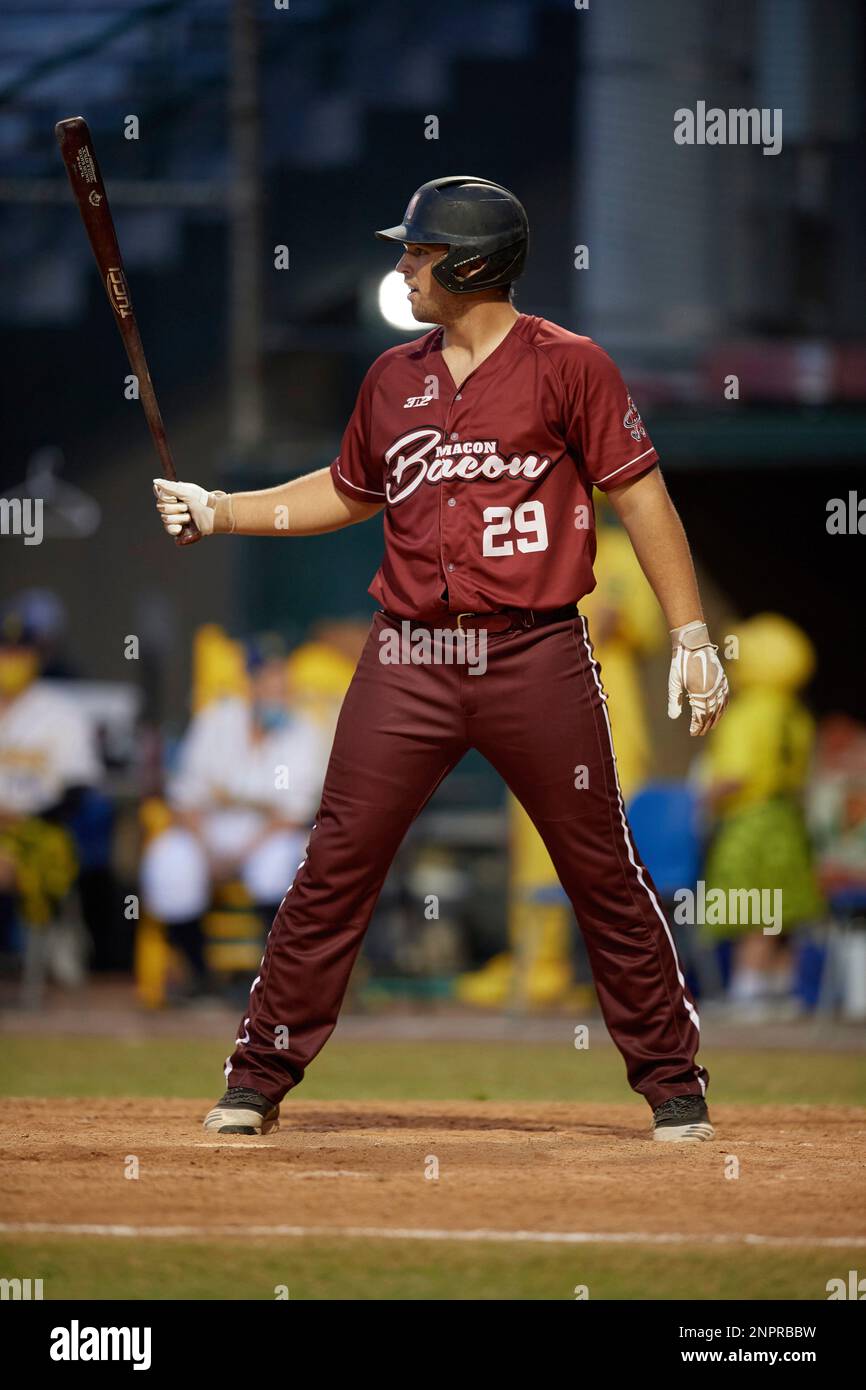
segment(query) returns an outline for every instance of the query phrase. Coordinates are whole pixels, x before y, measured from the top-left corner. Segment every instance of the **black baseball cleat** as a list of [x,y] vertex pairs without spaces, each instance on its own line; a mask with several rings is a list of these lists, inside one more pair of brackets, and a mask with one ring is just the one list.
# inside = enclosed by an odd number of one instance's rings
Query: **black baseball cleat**
[[710,1122],[707,1106],[703,1096],[695,1094],[687,1094],[669,1098],[653,1110],[654,1140],[669,1142],[701,1142],[714,1137],[714,1130]]
[[203,1123],[204,1128],[223,1134],[264,1135],[279,1128],[279,1106],[275,1106],[266,1098],[254,1089],[243,1087],[228,1088],[223,1097],[207,1115]]

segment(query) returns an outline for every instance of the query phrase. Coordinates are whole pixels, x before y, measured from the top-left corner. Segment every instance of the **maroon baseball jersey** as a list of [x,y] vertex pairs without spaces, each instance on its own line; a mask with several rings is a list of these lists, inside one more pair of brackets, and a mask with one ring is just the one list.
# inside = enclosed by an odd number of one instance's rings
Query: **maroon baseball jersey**
[[616,365],[599,345],[539,317],[521,314],[503,341],[457,388],[442,355],[442,328],[383,353],[368,371],[331,471],[335,486],[349,497],[385,504],[385,556],[369,590],[386,612],[430,622],[461,612],[490,612],[505,608],[555,609],[576,602],[594,588],[595,534],[591,487],[615,488],[655,467],[659,459]]

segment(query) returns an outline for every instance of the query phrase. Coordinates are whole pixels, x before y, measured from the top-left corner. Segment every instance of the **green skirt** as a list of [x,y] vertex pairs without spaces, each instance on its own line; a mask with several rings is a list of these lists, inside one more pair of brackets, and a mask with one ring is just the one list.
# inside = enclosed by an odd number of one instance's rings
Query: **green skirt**
[[[717,889],[727,894],[739,890],[781,891],[782,930],[787,931],[799,923],[820,918],[827,910],[813,867],[811,850],[802,813],[793,801],[780,797],[739,811],[721,824],[710,846],[705,867],[706,892]],[[713,939],[726,939],[760,930],[760,925],[729,923],[725,925],[705,925],[704,931]]]

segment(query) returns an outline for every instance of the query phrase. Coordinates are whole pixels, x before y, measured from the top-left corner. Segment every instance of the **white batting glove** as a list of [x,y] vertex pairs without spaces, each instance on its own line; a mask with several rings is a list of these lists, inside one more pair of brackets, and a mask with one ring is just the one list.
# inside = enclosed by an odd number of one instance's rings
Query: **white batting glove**
[[703,736],[719,721],[728,701],[729,689],[726,675],[717,655],[717,647],[710,642],[707,628],[704,622],[696,621],[671,631],[672,655],[668,685],[668,717],[677,719],[681,713],[683,693],[687,696],[691,712],[690,735]]
[[153,488],[157,500],[156,504],[166,531],[172,537],[179,535],[184,526],[191,520],[204,538],[214,532],[214,512],[217,498],[227,494],[218,491],[209,492],[196,484],[162,479],[153,479]]

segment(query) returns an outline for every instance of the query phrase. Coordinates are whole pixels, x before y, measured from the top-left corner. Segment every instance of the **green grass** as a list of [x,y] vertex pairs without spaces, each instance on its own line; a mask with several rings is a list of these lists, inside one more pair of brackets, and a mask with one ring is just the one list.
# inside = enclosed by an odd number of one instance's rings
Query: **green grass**
[[27,1238],[0,1241],[0,1274],[43,1279],[45,1299],[224,1299],[273,1300],[277,1286],[287,1285],[291,1300],[574,1300],[576,1286],[586,1285],[591,1299],[826,1299],[826,1281],[862,1264],[862,1250],[661,1249],[643,1246],[591,1247],[550,1247],[364,1240],[206,1241],[183,1243],[159,1240]]
[[[580,1100],[607,1103],[627,1100],[630,1094],[621,1057],[607,1045],[579,1052],[570,1046],[567,1031],[561,1043],[333,1042],[314,1063],[298,1094],[304,1101],[333,1100]],[[4,1038],[3,1094],[14,1096],[68,1097],[206,1097],[222,1089],[222,1065],[226,1049],[217,1041],[149,1039],[142,1041],[88,1037],[61,1038],[8,1036]],[[777,1050],[724,1051],[701,1053],[712,1075],[711,1099],[726,1103],[866,1104],[866,1068],[859,1054]]]

